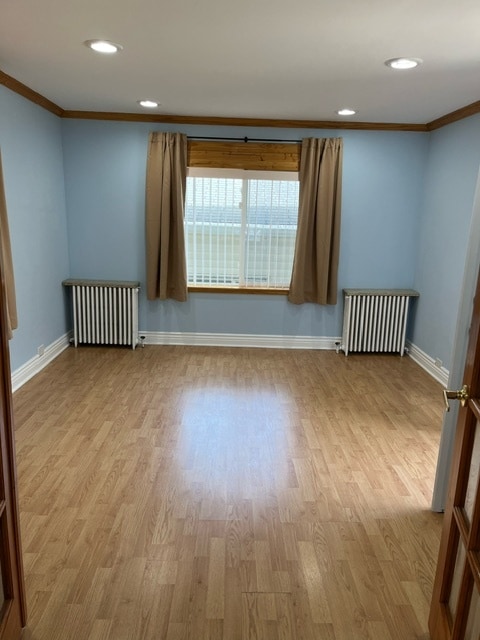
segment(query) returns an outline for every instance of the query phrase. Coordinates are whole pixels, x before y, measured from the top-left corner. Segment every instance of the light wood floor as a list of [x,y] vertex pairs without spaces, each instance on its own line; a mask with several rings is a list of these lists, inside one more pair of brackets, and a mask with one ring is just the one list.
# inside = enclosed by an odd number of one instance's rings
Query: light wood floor
[[407,357],[343,355],[334,352],[180,347],[148,347],[134,351],[110,348],[70,348],[14,395],[22,533],[29,614],[25,640],[238,640],[354,640],[427,639],[427,618],[442,517],[429,511],[437,455],[442,407],[440,386]]

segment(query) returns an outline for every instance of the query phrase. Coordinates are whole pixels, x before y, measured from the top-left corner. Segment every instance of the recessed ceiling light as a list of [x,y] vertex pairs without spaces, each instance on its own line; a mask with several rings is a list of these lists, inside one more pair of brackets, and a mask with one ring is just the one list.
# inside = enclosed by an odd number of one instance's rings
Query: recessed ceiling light
[[140,100],[138,101],[137,101],[139,105],[145,108],[155,108],[159,106],[159,103],[155,101],[149,100]]
[[424,61],[418,58],[393,58],[385,61],[385,65],[398,70],[403,70],[412,69],[416,67]]
[[104,40],[88,40],[84,42],[86,46],[97,52],[101,53],[110,54],[115,53],[123,49],[121,45],[108,41]]
[[355,110],[348,108],[342,108],[344,109],[337,110],[337,112],[336,113],[341,116],[348,116],[353,115],[357,112]]

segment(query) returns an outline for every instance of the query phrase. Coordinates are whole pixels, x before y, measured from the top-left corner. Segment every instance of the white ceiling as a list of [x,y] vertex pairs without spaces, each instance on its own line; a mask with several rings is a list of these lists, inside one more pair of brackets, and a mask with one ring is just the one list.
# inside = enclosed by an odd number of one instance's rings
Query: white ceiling
[[[180,115],[323,120],[341,120],[334,111],[347,105],[359,111],[351,121],[411,123],[426,123],[480,99],[480,0],[283,0],[10,0],[0,0],[0,69],[67,110],[82,110],[145,113],[135,102],[142,98],[157,99],[162,105],[155,113]],[[86,48],[82,43],[96,37],[123,44],[124,50],[115,56],[101,56]],[[424,64],[412,71],[393,71],[384,65],[384,60],[402,55],[424,59]]]

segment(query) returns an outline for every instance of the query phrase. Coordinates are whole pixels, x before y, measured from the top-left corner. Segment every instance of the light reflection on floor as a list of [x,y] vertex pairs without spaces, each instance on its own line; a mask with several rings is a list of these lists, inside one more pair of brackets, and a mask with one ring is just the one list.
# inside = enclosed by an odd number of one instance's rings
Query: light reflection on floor
[[199,483],[213,496],[221,500],[257,498],[259,490],[264,494],[275,486],[284,485],[288,482],[289,467],[287,457],[289,435],[286,429],[291,428],[292,418],[289,412],[289,396],[275,389],[242,390],[234,387],[207,385],[202,388],[187,391],[181,395],[181,417],[179,436],[177,444],[177,460],[189,482]]

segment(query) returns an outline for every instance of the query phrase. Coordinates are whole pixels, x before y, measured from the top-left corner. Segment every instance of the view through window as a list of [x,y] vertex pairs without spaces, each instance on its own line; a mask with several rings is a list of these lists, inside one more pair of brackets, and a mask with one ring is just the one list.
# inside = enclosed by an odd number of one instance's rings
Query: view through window
[[290,283],[297,227],[299,186],[298,174],[291,172],[256,172],[250,171],[190,169],[187,181],[185,216],[185,234],[188,281],[189,286],[210,286],[262,288],[288,288]]

